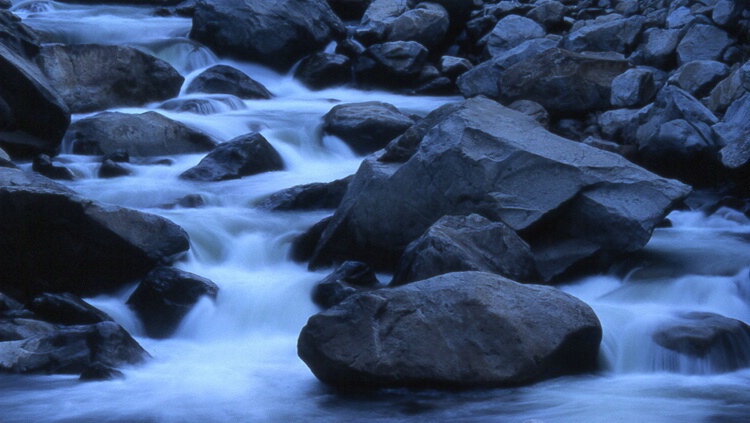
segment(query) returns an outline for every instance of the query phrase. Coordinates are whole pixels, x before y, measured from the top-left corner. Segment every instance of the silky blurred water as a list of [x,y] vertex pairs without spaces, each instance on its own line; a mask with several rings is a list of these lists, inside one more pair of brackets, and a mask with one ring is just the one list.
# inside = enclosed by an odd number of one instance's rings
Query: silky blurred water
[[[750,370],[718,373],[700,359],[671,352],[653,342],[652,335],[684,312],[703,311],[750,322],[750,223],[746,217],[726,208],[709,217],[697,212],[673,212],[673,228],[658,229],[639,259],[614,268],[611,274],[587,278],[561,288],[591,304],[605,328],[598,374],[560,378],[521,388],[457,392],[390,390],[364,395],[339,395],[318,382],[296,355],[296,337],[309,316],[319,311],[309,298],[312,287],[328,271],[313,272],[287,258],[291,240],[331,211],[270,213],[254,206],[272,192],[302,183],[331,181],[354,173],[361,161],[338,139],[321,135],[321,116],[336,104],[373,100],[394,104],[405,113],[422,115],[456,98],[408,97],[377,91],[366,92],[343,88],[311,92],[289,77],[254,64],[223,60],[186,38],[192,21],[181,17],[154,17],[151,9],[127,6],[83,6],[44,1],[14,2],[14,10],[48,42],[129,44],[167,60],[187,78],[179,101],[192,100],[201,105],[180,113],[168,103],[116,110],[132,114],[153,110],[209,133],[221,142],[257,130],[281,153],[287,169],[225,182],[199,183],[179,180],[177,175],[199,162],[203,155],[168,156],[170,165],[153,164],[159,159],[136,159],[125,165],[133,175],[114,179],[97,179],[98,160],[69,154],[69,150],[57,158],[80,177],[69,186],[85,197],[162,215],[182,226],[191,236],[191,251],[175,266],[213,280],[221,288],[216,301],[202,300],[186,318],[173,339],[155,340],[144,337],[140,323],[124,304],[133,288],[87,300],[108,313],[136,337],[154,359],[145,365],[124,369],[127,379],[83,384],[71,376],[0,376],[0,422],[218,422],[359,421],[392,422],[415,421],[520,422],[531,418],[551,422],[746,422],[750,417]],[[218,62],[234,66],[265,85],[274,95],[274,99],[245,101],[216,95],[184,95],[184,87],[201,71]],[[187,195],[199,195],[205,204],[197,209],[174,206]]]

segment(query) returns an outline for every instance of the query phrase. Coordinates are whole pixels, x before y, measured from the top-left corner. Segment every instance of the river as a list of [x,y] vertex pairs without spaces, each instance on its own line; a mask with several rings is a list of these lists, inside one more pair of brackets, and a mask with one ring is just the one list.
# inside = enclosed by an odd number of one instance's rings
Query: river
[[[292,238],[330,212],[265,212],[254,205],[272,192],[298,184],[336,180],[355,172],[361,161],[339,139],[321,136],[321,118],[334,104],[374,100],[392,103],[406,113],[423,115],[454,98],[401,96],[384,92],[343,89],[309,91],[289,77],[253,64],[221,59],[186,38],[192,22],[184,17],[152,17],[151,9],[129,6],[84,6],[42,1],[15,2],[12,10],[43,35],[46,42],[131,44],[170,62],[189,81],[207,67],[220,62],[236,67],[263,84],[275,95],[271,100],[231,102],[220,96],[185,96],[212,100],[202,114],[168,112],[155,105],[115,110],[130,113],[155,110],[225,141],[251,131],[260,131],[281,154],[287,169],[220,183],[197,183],[178,180],[178,175],[201,160],[201,155],[170,156],[171,165],[156,165],[146,159],[127,165],[134,175],[115,179],[97,179],[98,160],[65,152],[57,158],[80,177],[68,185],[85,197],[161,215],[184,227],[191,237],[191,251],[175,266],[213,280],[221,288],[216,302],[202,300],[184,321],[174,338],[158,341],[144,336],[139,322],[123,303],[135,287],[113,295],[86,299],[118,320],[154,358],[145,365],[124,369],[126,379],[82,384],[73,376],[0,376],[0,422],[218,422],[339,421],[407,422],[416,421],[519,422],[535,418],[548,422],[746,422],[750,420],[750,370],[718,372],[715,363],[670,352],[654,343],[651,335],[682,312],[712,312],[750,323],[750,219],[725,208],[711,216],[689,211],[671,213],[672,228],[657,229],[641,260],[620,264],[610,274],[591,277],[560,287],[592,305],[605,329],[597,374],[559,378],[526,387],[458,392],[390,390],[368,394],[341,396],[318,382],[296,354],[296,337],[309,316],[319,311],[309,298],[312,287],[330,271],[311,272],[286,258]],[[185,196],[199,194],[206,205],[198,208],[164,208]]]

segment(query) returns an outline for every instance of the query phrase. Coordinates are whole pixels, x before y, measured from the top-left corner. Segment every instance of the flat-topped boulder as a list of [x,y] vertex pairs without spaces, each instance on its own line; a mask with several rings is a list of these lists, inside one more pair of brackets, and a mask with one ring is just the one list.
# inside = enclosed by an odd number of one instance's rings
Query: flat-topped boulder
[[298,342],[298,354],[321,382],[349,391],[384,387],[457,388],[522,385],[558,375],[579,373],[594,369],[602,334],[600,323],[591,308],[579,300],[552,287],[520,284],[496,275],[478,272],[448,274],[396,288],[381,289],[352,295],[337,306],[311,317],[301,332]]

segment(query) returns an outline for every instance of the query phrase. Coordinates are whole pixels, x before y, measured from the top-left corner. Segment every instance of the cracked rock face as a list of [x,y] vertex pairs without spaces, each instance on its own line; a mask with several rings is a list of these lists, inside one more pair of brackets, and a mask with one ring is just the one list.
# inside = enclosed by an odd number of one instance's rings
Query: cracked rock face
[[383,387],[458,387],[519,385],[558,375],[586,371],[595,367],[602,331],[598,320],[591,308],[579,300],[554,288],[535,285],[523,285],[496,275],[478,272],[464,272],[447,274],[397,288],[377,290],[354,295],[337,306],[311,317],[298,339],[298,354],[320,380],[337,388],[353,390]]

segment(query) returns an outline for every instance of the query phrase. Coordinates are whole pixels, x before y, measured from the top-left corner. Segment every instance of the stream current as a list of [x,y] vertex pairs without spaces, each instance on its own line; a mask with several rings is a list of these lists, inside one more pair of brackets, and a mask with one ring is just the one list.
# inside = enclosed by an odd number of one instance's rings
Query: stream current
[[[317,381],[296,353],[297,335],[309,316],[319,311],[310,299],[311,288],[331,270],[312,272],[286,258],[292,238],[331,212],[268,212],[255,208],[256,203],[275,191],[300,184],[335,180],[354,173],[361,162],[339,139],[321,135],[321,117],[336,104],[374,100],[395,104],[403,113],[423,115],[443,104],[461,99],[441,97],[410,97],[375,91],[366,92],[345,88],[309,91],[291,78],[253,64],[216,58],[209,50],[189,40],[190,18],[154,17],[151,9],[128,6],[82,6],[43,1],[14,2],[13,11],[51,43],[98,43],[134,46],[168,61],[187,78],[184,87],[201,71],[218,62],[234,66],[266,86],[275,95],[272,100],[230,101],[221,96],[179,95],[209,100],[201,109],[179,113],[160,109],[158,104],[115,110],[132,114],[153,110],[224,140],[257,130],[281,153],[287,169],[215,184],[180,181],[178,175],[199,162],[203,155],[172,156],[170,166],[135,160],[128,166],[133,176],[110,179],[97,179],[98,159],[70,154],[65,145],[57,160],[74,171],[80,179],[68,185],[85,197],[161,215],[181,225],[191,236],[191,251],[174,266],[211,279],[221,288],[216,302],[202,300],[186,318],[174,338],[159,341],[145,337],[137,319],[123,303],[135,287],[107,296],[86,299],[123,325],[154,358],[148,364],[124,369],[126,380],[80,384],[75,376],[0,376],[0,422],[232,422],[347,421],[399,422],[414,421],[509,422],[539,419],[545,422],[750,422],[750,370],[719,371],[715,361],[678,354],[656,344],[651,336],[684,312],[711,312],[750,323],[750,219],[726,208],[708,217],[698,212],[672,212],[673,227],[656,230],[641,259],[615,267],[610,274],[586,278],[560,287],[590,304],[602,322],[604,334],[600,355],[601,369],[596,374],[554,379],[526,387],[458,392],[390,390],[366,395],[339,395]],[[163,207],[195,193],[206,203],[200,208]],[[750,355],[750,344],[733,346]]]

